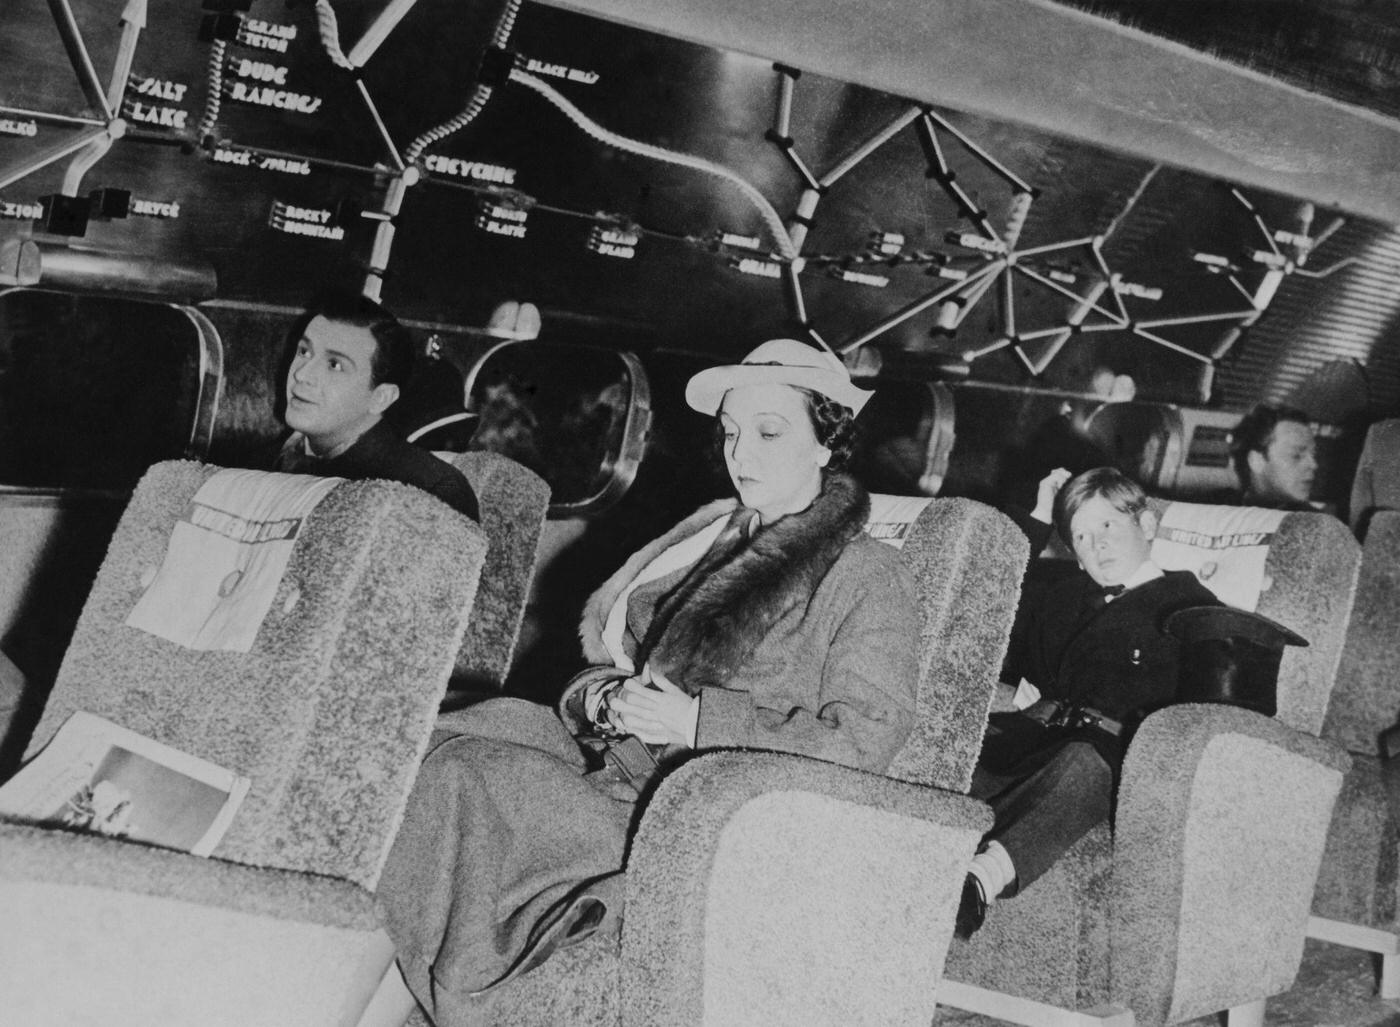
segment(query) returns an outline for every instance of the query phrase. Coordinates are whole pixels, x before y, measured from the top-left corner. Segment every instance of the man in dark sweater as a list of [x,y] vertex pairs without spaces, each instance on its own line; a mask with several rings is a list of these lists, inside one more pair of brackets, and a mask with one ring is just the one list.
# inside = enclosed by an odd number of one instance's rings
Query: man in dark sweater
[[478,499],[458,469],[404,440],[382,419],[385,412],[397,399],[413,368],[413,342],[407,330],[381,305],[363,296],[339,294],[313,305],[299,318],[291,337],[296,340],[285,384],[285,424],[294,430],[276,459],[277,471],[363,479],[386,479],[411,485],[430,493],[472,519],[478,519]]
[[1004,676],[1034,701],[1020,710],[992,715],[970,793],[991,803],[996,819],[973,863],[958,916],[958,934],[966,938],[981,925],[987,903],[1028,886],[1093,827],[1109,820],[1115,781],[1131,731],[1149,712],[1171,703],[1177,694],[1179,642],[1162,629],[1167,616],[1179,609],[1219,603],[1189,572],[1164,572],[1149,559],[1157,524],[1142,488],[1113,468],[1096,468],[1067,481],[1053,496],[1053,525],[1078,558],[1081,571],[1055,585],[1018,613]]

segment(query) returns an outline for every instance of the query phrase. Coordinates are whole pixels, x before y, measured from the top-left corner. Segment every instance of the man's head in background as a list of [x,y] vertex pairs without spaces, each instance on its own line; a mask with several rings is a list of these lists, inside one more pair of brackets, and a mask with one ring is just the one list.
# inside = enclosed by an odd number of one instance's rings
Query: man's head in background
[[285,385],[286,425],[304,434],[313,453],[331,457],[347,448],[379,420],[398,397],[411,372],[414,356],[412,336],[402,324],[377,302],[355,294],[333,294],[315,302],[300,316],[291,334],[294,346]]
[[1244,492],[1244,502],[1249,505],[1276,507],[1306,504],[1310,498],[1317,468],[1315,439],[1306,414],[1296,409],[1281,406],[1259,405],[1243,417],[1232,433],[1231,455]]

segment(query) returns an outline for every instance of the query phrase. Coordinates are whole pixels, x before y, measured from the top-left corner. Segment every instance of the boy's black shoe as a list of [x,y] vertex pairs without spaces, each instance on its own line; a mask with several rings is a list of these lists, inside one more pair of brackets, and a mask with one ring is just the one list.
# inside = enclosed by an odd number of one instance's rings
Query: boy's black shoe
[[982,925],[985,919],[987,903],[980,880],[970,872],[965,879],[955,923],[955,937],[964,940],[969,939]]

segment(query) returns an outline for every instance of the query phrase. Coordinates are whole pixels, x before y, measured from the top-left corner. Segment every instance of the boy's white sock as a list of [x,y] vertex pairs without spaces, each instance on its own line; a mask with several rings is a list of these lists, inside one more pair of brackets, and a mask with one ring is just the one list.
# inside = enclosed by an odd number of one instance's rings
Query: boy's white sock
[[1014,882],[1016,877],[1015,867],[1007,850],[995,840],[987,842],[985,846],[974,858],[969,868],[969,873],[976,877],[982,888],[986,900],[989,904],[998,897],[1002,891]]

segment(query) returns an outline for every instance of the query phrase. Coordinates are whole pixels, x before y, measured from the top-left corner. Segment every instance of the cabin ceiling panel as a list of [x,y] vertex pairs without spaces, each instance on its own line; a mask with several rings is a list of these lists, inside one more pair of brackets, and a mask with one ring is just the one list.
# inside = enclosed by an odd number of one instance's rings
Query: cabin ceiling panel
[[1067,5],[1185,45],[1282,80],[1307,90],[1392,117],[1400,116],[1400,9],[1394,3],[1371,0],[1234,0],[1203,3],[1178,0],[1056,0]]
[[1392,223],[1400,223],[1400,122],[1315,94],[1152,35],[1045,0],[890,0],[859,4],[836,0],[693,0],[682,5],[665,0],[549,0],[557,6],[734,51],[758,55],[810,71],[902,96],[1022,125],[1264,189],[1281,192]]
[[1324,264],[1329,252],[1362,254],[1364,262],[1346,267],[1329,279],[1288,278],[1281,287],[1268,315],[1243,338],[1216,378],[1218,397],[1225,406],[1243,407],[1259,399],[1299,406],[1317,419],[1336,423],[1400,408],[1400,348],[1394,344],[1400,327],[1400,231],[1358,221],[1341,228],[1318,256]]

